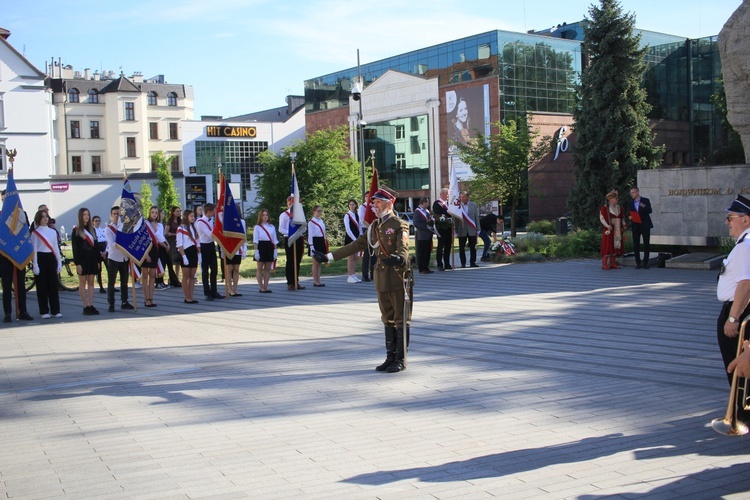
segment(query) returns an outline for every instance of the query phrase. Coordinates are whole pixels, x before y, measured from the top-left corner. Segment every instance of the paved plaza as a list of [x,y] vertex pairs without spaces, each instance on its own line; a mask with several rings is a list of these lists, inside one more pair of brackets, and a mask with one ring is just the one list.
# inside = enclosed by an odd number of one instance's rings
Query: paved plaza
[[[179,288],[156,293],[156,308],[106,313],[105,294],[94,297],[102,316],[82,317],[78,293],[62,292],[64,318],[0,326],[0,496],[11,498],[308,498],[312,499],[531,498],[750,498],[750,438],[730,438],[715,433],[707,424],[726,410],[728,387],[714,336],[719,304],[715,298],[716,272],[663,269],[603,271],[591,260],[540,264],[495,265],[417,276],[408,370],[390,375],[373,371],[384,357],[382,328],[372,283],[347,284],[344,276],[323,278],[326,287],[290,292],[278,277],[271,283],[272,294],[259,294],[253,281],[240,286],[244,297],[186,307]],[[29,311],[38,319],[34,293],[29,296]]]

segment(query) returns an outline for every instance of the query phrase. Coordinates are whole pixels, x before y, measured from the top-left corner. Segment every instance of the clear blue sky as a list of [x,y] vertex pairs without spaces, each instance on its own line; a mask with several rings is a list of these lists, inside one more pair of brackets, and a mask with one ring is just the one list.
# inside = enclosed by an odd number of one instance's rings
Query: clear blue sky
[[[592,0],[380,0],[376,1],[326,0],[133,0],[124,3],[108,0],[62,2],[58,0],[0,0],[3,15],[0,26],[12,32],[8,41],[42,71],[52,56],[77,69],[124,71],[127,76],[139,70],[146,78],[163,73],[169,83],[193,85],[195,96],[195,116],[206,115],[232,116],[284,105],[285,95],[303,93],[303,80],[355,66],[357,47],[363,63],[494,29],[523,32],[581,20],[588,12]],[[620,0],[624,10],[635,14],[638,28],[695,38],[717,34],[742,0]]]

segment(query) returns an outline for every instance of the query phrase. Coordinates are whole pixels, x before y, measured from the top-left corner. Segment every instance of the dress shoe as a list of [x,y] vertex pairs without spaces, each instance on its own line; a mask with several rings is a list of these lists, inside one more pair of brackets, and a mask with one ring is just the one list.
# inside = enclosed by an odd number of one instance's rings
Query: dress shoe
[[642,268],[644,269],[648,269],[650,268],[648,264],[643,264]]
[[33,320],[33,317],[32,317],[28,314],[29,313],[24,311],[24,312],[21,313],[20,318],[22,320],[26,320],[28,321]]
[[213,301],[214,299],[215,298],[211,295],[205,295],[205,300],[208,301]]
[[371,280],[369,276],[365,275],[363,275],[362,280],[364,282],[370,282]]
[[83,313],[82,314],[86,316],[92,315],[91,311],[89,306],[85,306],[83,309]]
[[452,270],[453,268],[453,267],[449,265],[445,265],[447,266],[444,266],[444,270]]
[[325,287],[326,285],[322,283],[318,284],[315,284],[312,286],[317,287]]
[[3,322],[6,323],[10,323],[12,322],[12,318],[11,315],[5,315],[4,318]]
[[641,269],[641,267],[642,267],[640,263],[637,263],[635,267],[637,269]]
[[307,287],[301,286],[303,285],[298,284],[296,288],[298,290],[303,290]]
[[402,361],[395,361],[389,365],[386,369],[386,373],[394,373],[402,371],[406,369],[406,367],[403,363]]
[[481,266],[477,265],[479,264],[474,263],[470,264],[470,267],[473,268],[477,268]]
[[89,308],[92,315],[99,315],[100,313],[99,309],[98,311],[93,305]]
[[130,303],[126,302],[125,302],[121,304],[121,309],[124,310],[133,310],[134,308]]
[[213,296],[216,299],[225,299],[225,296],[223,295],[217,294],[219,293],[214,293]]
[[293,285],[288,285],[287,288],[290,291],[296,291],[297,288]]
[[115,312],[115,306],[113,305],[109,305],[108,310],[108,312],[113,313]]
[[480,259],[480,261],[490,261],[490,257],[488,256],[482,256]]
[[103,288],[100,288],[99,291],[100,294],[106,294],[107,292],[107,290]]

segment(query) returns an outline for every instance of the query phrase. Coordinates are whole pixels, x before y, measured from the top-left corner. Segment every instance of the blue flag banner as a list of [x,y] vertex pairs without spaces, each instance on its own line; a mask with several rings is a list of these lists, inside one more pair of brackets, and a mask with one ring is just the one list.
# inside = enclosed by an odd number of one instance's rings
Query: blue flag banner
[[216,212],[216,217],[212,236],[227,256],[233,257],[240,248],[246,242],[246,234],[242,224],[242,219],[231,191],[228,181],[220,171],[219,196]]
[[146,226],[143,222],[140,207],[130,188],[129,181],[125,179],[121,196],[120,213],[120,221],[123,227],[116,234],[115,243],[129,258],[141,266],[152,245],[152,240]]
[[301,202],[301,198],[294,168],[292,166],[292,180],[290,189],[291,194],[294,198],[293,204],[291,208],[292,214],[289,226],[289,234],[287,242],[287,246],[291,246],[297,239],[305,234],[307,230],[307,222]]
[[13,170],[11,167],[8,174],[6,189],[6,197],[3,202],[0,214],[0,253],[7,258],[19,269],[24,269],[32,259],[33,249],[30,238],[29,224],[21,202],[13,176]]

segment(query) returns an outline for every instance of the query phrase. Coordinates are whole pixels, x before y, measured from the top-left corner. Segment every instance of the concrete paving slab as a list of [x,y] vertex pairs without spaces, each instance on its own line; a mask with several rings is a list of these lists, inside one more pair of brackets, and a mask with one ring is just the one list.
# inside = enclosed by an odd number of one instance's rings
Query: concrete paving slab
[[[281,278],[272,281],[273,294],[257,294],[255,283],[242,283],[240,298],[185,306],[179,288],[158,293],[158,307],[107,314],[103,296],[94,294],[101,316],[82,317],[78,293],[62,293],[63,319],[0,324],[0,440],[0,497],[223,498],[460,498],[749,497],[750,483],[747,439],[721,437],[706,425],[723,414],[729,392],[715,341],[715,274],[672,269],[602,271],[594,260],[541,264],[493,265],[416,276],[413,334],[407,371],[397,374],[376,373],[373,368],[383,360],[383,334],[372,284],[347,285],[343,277],[325,277],[326,288],[288,292]],[[34,292],[29,295],[30,311],[35,312]]]

